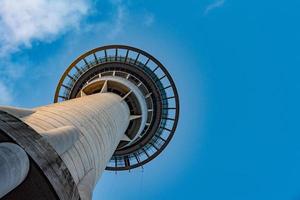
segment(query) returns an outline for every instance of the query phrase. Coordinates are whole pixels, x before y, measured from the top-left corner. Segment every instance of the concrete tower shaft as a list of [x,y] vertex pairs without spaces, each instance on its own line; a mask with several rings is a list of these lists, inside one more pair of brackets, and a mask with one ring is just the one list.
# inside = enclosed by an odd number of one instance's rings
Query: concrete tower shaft
[[128,126],[130,119],[130,113],[127,103],[118,95],[111,93],[99,93],[74,99],[67,101],[41,107],[35,109],[35,112],[27,117],[23,118],[24,122],[28,124],[46,139],[58,153],[69,169],[76,184],[79,184],[90,172],[94,176],[88,176],[91,185],[94,185],[105,168],[107,163],[113,154],[124,133]]

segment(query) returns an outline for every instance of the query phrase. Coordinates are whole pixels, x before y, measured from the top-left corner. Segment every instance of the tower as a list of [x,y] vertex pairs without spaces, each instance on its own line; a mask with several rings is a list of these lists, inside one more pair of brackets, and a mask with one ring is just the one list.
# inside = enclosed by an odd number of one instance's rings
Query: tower
[[77,58],[67,69],[62,76],[57,86],[53,104],[30,109],[1,106],[0,111],[0,195],[3,199],[34,199],[87,200],[92,198],[93,189],[98,180],[105,169],[114,171],[127,170],[142,166],[153,159],[161,153],[171,140],[177,125],[179,114],[179,101],[177,91],[171,76],[163,65],[151,55],[139,49],[122,45],[111,45],[97,48],[87,52]]

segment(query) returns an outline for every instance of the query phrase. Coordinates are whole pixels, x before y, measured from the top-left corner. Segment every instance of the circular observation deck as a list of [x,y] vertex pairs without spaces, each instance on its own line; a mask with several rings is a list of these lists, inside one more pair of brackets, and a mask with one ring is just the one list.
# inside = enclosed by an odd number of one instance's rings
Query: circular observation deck
[[67,69],[62,76],[56,89],[54,100],[55,103],[75,98],[79,98],[84,95],[89,95],[104,92],[112,92],[121,96],[128,104],[130,111],[130,122],[123,138],[120,142],[111,159],[106,169],[115,171],[122,170],[129,170],[143,165],[150,161],[160,154],[168,144],[173,136],[178,122],[179,112],[179,100],[177,90],[172,78],[166,69],[159,61],[149,54],[144,51],[133,47],[121,45],[110,45],[97,48],[87,52],[76,59]]

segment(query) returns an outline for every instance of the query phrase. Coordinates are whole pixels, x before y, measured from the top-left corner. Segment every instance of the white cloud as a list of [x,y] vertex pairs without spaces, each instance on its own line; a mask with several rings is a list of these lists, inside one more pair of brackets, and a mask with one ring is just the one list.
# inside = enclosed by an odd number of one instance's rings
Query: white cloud
[[88,12],[90,7],[89,0],[0,0],[0,78],[0,104],[10,104],[14,102],[12,93],[14,86],[14,82],[21,77],[26,69],[26,63],[15,63],[9,56],[22,48],[30,48],[33,42],[51,42],[62,34],[72,29],[76,29],[80,24],[80,22]]
[[33,41],[51,41],[60,34],[72,28],[78,27],[80,21],[85,14],[87,14],[89,7],[87,0],[14,0],[0,0],[0,55],[4,56],[16,51],[21,47],[30,47]]
[[11,92],[6,85],[2,82],[0,82],[0,104],[5,105],[11,104],[12,102],[12,96]]
[[225,2],[225,0],[217,0],[207,6],[206,7],[204,13],[205,16],[207,14],[212,10],[223,6]]

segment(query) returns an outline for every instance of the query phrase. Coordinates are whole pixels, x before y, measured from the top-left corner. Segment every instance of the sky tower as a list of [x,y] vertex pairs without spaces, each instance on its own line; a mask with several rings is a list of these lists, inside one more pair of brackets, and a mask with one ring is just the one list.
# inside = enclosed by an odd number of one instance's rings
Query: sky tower
[[114,171],[127,170],[142,166],[160,154],[170,141],[175,131],[179,115],[179,101],[177,91],[171,76],[162,64],[151,55],[139,49],[122,45],[110,45],[93,49],[78,57],[67,69],[62,76],[57,86],[53,104],[30,109],[1,106],[0,111],[0,198],[7,200],[11,199],[88,200],[92,199],[93,188],[105,169]]

